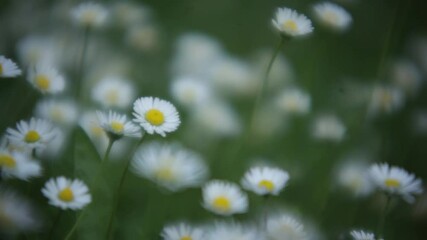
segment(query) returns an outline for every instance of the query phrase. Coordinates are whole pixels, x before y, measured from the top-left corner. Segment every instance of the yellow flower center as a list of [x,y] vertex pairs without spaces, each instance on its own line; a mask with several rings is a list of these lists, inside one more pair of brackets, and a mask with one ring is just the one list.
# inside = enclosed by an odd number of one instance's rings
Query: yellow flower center
[[117,102],[119,98],[118,92],[114,89],[109,91],[106,93],[106,100],[111,104],[113,104]]
[[1,63],[0,66],[0,74],[3,74],[3,67]]
[[116,133],[120,133],[118,134],[122,133],[124,129],[124,125],[120,122],[116,121],[112,121],[110,125],[111,129]]
[[97,17],[97,16],[96,12],[92,11],[87,11],[82,14],[82,21],[84,24],[88,24],[89,25],[94,23]]
[[158,169],[155,173],[156,178],[160,180],[169,181],[173,180],[174,179],[174,175],[172,169],[169,167],[164,167],[159,169]]
[[25,141],[28,143],[34,143],[40,140],[40,136],[38,132],[33,130],[31,130],[27,132],[25,136]]
[[44,75],[38,75],[35,80],[35,83],[38,88],[45,91],[49,89],[50,85],[50,81],[48,77]]
[[151,109],[145,113],[145,118],[149,123],[153,125],[158,126],[164,123],[164,114],[160,111],[156,109]]
[[182,237],[181,236],[180,240],[192,240],[192,237],[191,237],[187,235]]
[[231,205],[229,199],[223,196],[218,196],[220,197],[215,198],[213,202],[213,206],[223,211],[228,211],[230,209]]
[[69,202],[73,200],[74,199],[74,195],[72,191],[69,187],[64,188],[63,190],[59,192],[58,197],[61,200],[65,202]]
[[296,31],[298,30],[298,26],[296,22],[293,20],[287,20],[287,21],[283,23],[283,27],[285,30]]
[[274,190],[274,186],[275,187],[273,182],[269,180],[263,180],[259,182],[258,185],[260,187],[264,188],[269,191],[270,191],[270,192]]
[[4,167],[13,168],[16,166],[16,162],[14,158],[11,156],[7,154],[0,154],[0,167]]
[[389,178],[385,180],[384,183],[386,187],[392,188],[396,188],[400,186],[400,181],[396,179],[390,178]]

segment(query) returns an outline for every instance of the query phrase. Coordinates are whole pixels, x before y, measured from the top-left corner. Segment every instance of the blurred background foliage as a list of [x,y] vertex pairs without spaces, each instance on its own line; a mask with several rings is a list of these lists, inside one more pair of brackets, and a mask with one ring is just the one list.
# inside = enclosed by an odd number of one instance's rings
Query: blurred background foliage
[[[243,174],[257,158],[264,158],[290,172],[291,180],[289,185],[279,197],[269,200],[268,207],[285,207],[300,214],[317,226],[327,239],[337,239],[353,227],[375,230],[383,200],[378,196],[356,199],[336,188],[333,174],[337,163],[353,152],[363,152],[375,160],[403,167],[425,181],[427,177],[427,136],[418,134],[413,127],[414,112],[427,107],[427,89],[422,87],[418,96],[407,100],[404,107],[396,113],[371,120],[366,119],[366,106],[349,106],[346,97],[356,95],[360,89],[349,83],[369,84],[387,82],[388,64],[395,58],[414,58],[413,43],[420,37],[426,37],[427,18],[425,14],[426,4],[424,0],[347,0],[337,2],[350,11],[354,21],[349,31],[338,35],[315,24],[315,32],[307,38],[288,42],[281,51],[293,67],[297,84],[309,92],[312,98],[312,111],[308,116],[295,118],[286,130],[271,139],[252,136],[244,140],[243,135],[233,138],[210,141],[189,136],[187,130],[192,127],[186,116],[186,112],[178,106],[183,124],[177,132],[169,136],[165,141],[178,141],[202,154],[210,165],[211,177],[239,182]],[[147,52],[134,51],[123,44],[123,32],[119,29],[108,29],[94,35],[95,40],[90,43],[90,48],[98,45],[97,40],[107,41],[117,54],[132,59],[127,77],[138,85],[138,96],[154,96],[170,99],[169,83],[172,77],[169,69],[178,37],[188,32],[200,32],[217,39],[228,53],[243,59],[251,59],[256,51],[263,48],[273,49],[279,41],[278,34],[273,30],[270,22],[276,8],[286,6],[311,16],[311,5],[318,1],[296,0],[268,1],[252,0],[188,0],[172,1],[146,0],[141,2],[152,10],[154,21],[161,31],[158,46],[155,50]],[[196,222],[222,218],[211,215],[201,207],[201,189],[191,189],[173,194],[131,173],[127,177],[122,193],[116,222],[117,232],[116,239],[159,239],[159,234],[165,223],[177,220]],[[60,1],[1,0],[0,19],[1,24],[0,53],[9,57],[16,57],[16,43],[29,33],[41,35],[56,32],[81,33],[55,12]],[[112,194],[117,187],[119,175],[124,167],[123,161],[112,161],[104,172],[102,186],[92,190],[93,195],[102,197],[95,199],[78,231],[79,239],[101,239],[106,229],[108,218],[106,209],[112,205]],[[18,120],[31,118],[33,109],[39,97],[23,78],[14,80],[0,80],[0,132],[15,124]],[[415,206],[400,202],[396,204],[387,224],[386,239],[425,239],[427,235],[427,195],[423,194]],[[10,181],[11,185],[35,201],[44,217],[46,230],[50,227],[57,210],[49,206],[39,190],[50,175],[73,175],[67,162],[73,149],[66,149],[66,153],[45,170],[45,176],[30,183],[30,187],[19,181]],[[347,129],[345,140],[339,143],[314,141],[310,135],[311,118],[321,112],[334,112],[345,122]],[[78,131],[76,175],[89,183],[99,165],[98,154],[83,131]],[[262,199],[250,193],[250,212],[234,219],[254,221],[262,209]],[[75,214],[68,212],[61,219],[54,234],[59,238],[71,228]],[[247,124],[253,99],[233,101],[242,119]],[[101,60],[104,56],[94,56],[88,62],[88,66]],[[156,136],[148,136],[148,140],[164,140]],[[279,115],[262,116],[274,120]],[[62,1],[72,5],[79,1]],[[101,1],[107,5],[116,1]],[[125,153],[122,158],[130,158]],[[72,81],[72,75],[66,78]],[[15,16],[18,11],[22,16]]]

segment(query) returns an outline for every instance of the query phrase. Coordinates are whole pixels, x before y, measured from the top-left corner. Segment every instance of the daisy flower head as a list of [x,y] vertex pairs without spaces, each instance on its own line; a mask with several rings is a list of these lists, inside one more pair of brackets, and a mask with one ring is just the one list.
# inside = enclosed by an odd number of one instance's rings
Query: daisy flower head
[[35,67],[29,70],[28,81],[39,91],[44,94],[48,93],[51,94],[55,94],[59,93],[63,91],[65,87],[65,81],[62,75],[54,68],[49,65],[45,64],[40,64]]
[[368,174],[369,165],[368,165],[359,159],[352,159],[345,162],[338,167],[336,176],[338,184],[342,187],[350,191],[353,195],[357,197],[361,197],[369,195],[373,190],[373,185],[369,178],[369,172]]
[[195,227],[189,225],[185,223],[178,223],[176,224],[169,225],[165,227],[164,227],[162,231],[161,236],[163,240],[204,240],[204,232],[202,229]]
[[178,144],[162,144],[155,141],[144,146],[137,151],[132,162],[133,169],[135,173],[156,183],[172,191],[177,191],[186,188],[200,186],[205,180],[208,174],[208,169],[202,158],[196,153],[182,147]]
[[370,99],[369,108],[369,115],[374,116],[383,113],[389,114],[394,112],[398,110],[403,106],[404,102],[404,95],[401,89],[397,88],[393,86],[375,86],[372,90],[372,94]]
[[246,194],[241,190],[237,184],[225,181],[219,180],[211,180],[202,188],[203,202],[203,206],[208,210],[219,215],[229,216],[234,214],[243,213],[247,212],[248,204],[248,198]]
[[206,103],[213,95],[212,91],[209,85],[206,81],[192,77],[179,77],[172,82],[171,87],[171,93],[175,100],[182,105],[189,108]]
[[253,167],[248,171],[246,172],[241,182],[244,188],[255,193],[259,195],[267,195],[269,194],[274,195],[278,195],[283,188],[284,188],[286,184],[289,179],[289,174],[285,171],[281,169],[277,168],[267,167]]
[[0,55],[0,77],[6,78],[10,78],[18,76],[22,74],[22,72],[18,67],[12,60],[8,59],[5,57]]
[[335,30],[342,31],[348,29],[352,22],[352,18],[350,14],[343,8],[333,3],[327,2],[319,3],[314,5],[313,9],[316,17],[319,21],[319,22],[328,27]]
[[276,100],[276,104],[277,108],[283,112],[285,114],[303,115],[308,113],[310,111],[311,105],[311,99],[309,94],[299,89],[295,88],[290,88],[283,91],[277,96]]
[[105,7],[100,4],[92,2],[84,2],[74,7],[71,11],[71,16],[74,23],[80,26],[84,27],[97,28],[103,26],[106,22],[108,18],[108,11]]
[[60,177],[54,178],[49,179],[42,190],[43,195],[48,198],[50,204],[57,207],[61,208],[63,210],[69,209],[74,210],[78,210],[83,208],[91,202],[91,196],[88,188],[85,183],[80,180],[76,179],[72,180],[61,176]]
[[423,79],[422,74],[420,70],[416,65],[416,64],[408,60],[400,59],[395,61],[392,66],[390,70],[390,78],[392,83],[407,94],[410,95],[414,95],[420,90],[423,83]]
[[285,36],[290,37],[294,37],[307,35],[313,31],[312,22],[304,15],[298,13],[294,10],[284,7],[285,8],[278,8],[275,17],[272,21],[273,24],[279,32]]
[[242,225],[234,222],[230,223],[222,222],[217,222],[207,230],[206,239],[209,240],[215,240],[219,239],[224,240],[233,240],[237,239],[242,240],[264,240],[265,236],[256,228],[249,226]]
[[35,110],[35,115],[39,117],[44,119],[48,119],[54,123],[59,125],[66,126],[70,126],[74,125],[77,120],[78,115],[78,111],[77,106],[74,101],[66,99],[60,99],[62,100],[54,99],[45,99],[37,103]]
[[15,151],[10,151],[6,149],[0,149],[0,170],[1,168],[0,174],[2,178],[17,178],[23,180],[27,180],[31,178],[40,176],[42,171],[41,167],[39,163],[31,159],[26,153]]
[[346,129],[345,125],[342,122],[339,118],[333,115],[324,115],[317,117],[314,121],[312,127],[312,136],[316,139],[320,140],[338,142],[342,141],[345,135]]
[[116,140],[122,138],[123,136],[132,137],[137,137],[137,138],[141,137],[141,131],[139,127],[135,125],[130,121],[127,121],[126,115],[119,114],[110,110],[108,113],[104,113],[97,110],[97,115],[99,123],[102,128],[112,140]]
[[8,128],[7,131],[7,137],[12,144],[19,146],[26,147],[32,149],[37,149],[44,148],[54,139],[56,135],[58,130],[49,122],[45,120],[36,118],[31,118],[29,122],[21,120],[17,125],[16,129]]
[[115,77],[109,77],[102,80],[96,84],[93,88],[91,96],[94,101],[98,103],[102,106],[106,108],[118,108],[123,109],[128,107],[131,103],[134,98],[135,94],[135,89],[133,85],[130,81],[122,79]]
[[355,240],[376,240],[375,237],[375,235],[373,233],[360,230],[354,230],[350,232],[351,237]]
[[266,233],[270,240],[276,240],[288,239],[292,240],[305,240],[308,234],[305,232],[303,224],[298,220],[292,216],[284,213],[269,217],[266,224]]
[[410,203],[414,203],[415,199],[413,195],[418,195],[423,192],[422,183],[420,179],[416,178],[414,174],[409,173],[405,170],[399,167],[391,166],[386,163],[380,164],[375,164],[370,167],[369,171],[370,177],[373,182],[376,186],[387,194],[398,195],[402,196],[404,200]]
[[134,122],[138,123],[148,134],[152,134],[156,133],[164,137],[169,133],[175,131],[181,123],[180,120],[179,115],[174,105],[167,101],[158,98],[150,97],[141,97],[134,102],[133,110]]

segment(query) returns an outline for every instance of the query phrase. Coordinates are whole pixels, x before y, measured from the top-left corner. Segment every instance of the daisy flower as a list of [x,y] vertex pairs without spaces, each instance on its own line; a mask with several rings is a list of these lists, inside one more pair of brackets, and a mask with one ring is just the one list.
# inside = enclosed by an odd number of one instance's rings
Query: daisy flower
[[161,99],[150,97],[141,97],[134,102],[133,109],[134,121],[141,125],[141,126],[148,134],[152,134],[157,133],[164,137],[166,136],[166,133],[172,132],[176,130],[180,124],[180,120],[179,115],[175,107],[169,102]]
[[314,5],[313,9],[317,19],[324,25],[333,29],[341,31],[345,30],[351,25],[352,19],[351,15],[343,8],[335,4],[328,2],[320,3]]
[[285,214],[280,214],[275,216],[269,217],[266,224],[266,233],[270,240],[276,240],[289,239],[296,240],[305,240],[307,235],[302,224],[292,216]]
[[76,104],[71,100],[44,99],[37,103],[35,110],[35,115],[41,118],[48,119],[54,123],[65,126],[70,126],[74,125],[77,119],[78,115],[78,110]]
[[350,232],[350,234],[354,240],[375,240],[375,235],[373,233],[367,232],[360,230],[354,230]]
[[61,176],[62,177],[52,178],[47,181],[42,191],[43,195],[49,199],[49,204],[60,208],[63,210],[69,209],[74,210],[78,210],[83,208],[91,202],[91,196],[88,188],[85,183],[80,180],[76,179],[72,180]]
[[228,216],[233,214],[242,213],[246,213],[248,206],[248,198],[246,194],[240,189],[238,185],[230,182],[218,180],[211,180],[202,188],[203,200],[203,206],[208,210],[214,213],[221,215]]
[[193,227],[187,224],[183,223],[179,223],[177,224],[169,225],[165,227],[162,231],[161,236],[163,240],[204,240],[204,233],[201,229]]
[[275,102],[278,109],[282,111],[283,113],[288,114],[302,115],[306,114],[310,111],[311,105],[311,99],[309,94],[299,89],[295,88],[288,88],[280,93],[276,98]]
[[369,166],[365,163],[364,163],[363,159],[352,159],[345,162],[338,167],[337,174],[337,181],[339,185],[349,190],[353,195],[358,197],[365,196],[369,195],[373,190],[373,183],[369,180],[369,176],[368,172]]
[[94,28],[103,26],[106,22],[108,17],[108,10],[103,6],[97,3],[91,2],[85,2],[78,5],[71,10],[71,15],[72,19],[75,23],[75,24],[79,25],[83,27],[89,27]]
[[333,115],[325,115],[317,117],[313,123],[312,130],[312,136],[317,139],[322,140],[339,142],[339,141],[343,140],[344,136],[345,136],[346,128],[339,118]]
[[0,55],[0,77],[9,78],[15,77],[21,75],[22,72],[18,67],[12,60],[8,59],[3,56]]
[[40,225],[39,223],[40,221],[35,214],[34,208],[29,203],[26,199],[24,199],[12,192],[0,190],[0,233],[14,233],[22,231],[29,231],[36,230]]
[[26,147],[33,149],[45,148],[47,144],[48,144],[54,139],[56,135],[58,130],[49,122],[45,120],[36,118],[30,118],[32,119],[28,122],[21,120],[17,125],[17,129],[7,128],[7,137],[14,145]]
[[58,71],[52,67],[45,64],[38,64],[35,68],[31,68],[28,76],[28,80],[36,89],[45,94],[45,93],[54,94],[59,93],[63,91],[65,87],[65,81],[62,75],[60,75]]
[[265,236],[257,229],[251,226],[245,226],[234,222],[230,223],[220,222],[216,222],[212,227],[208,228],[207,233],[206,240],[215,240],[219,239],[224,240],[233,240],[237,239],[242,240],[264,240]]
[[245,174],[241,182],[244,188],[255,193],[259,195],[267,195],[269,194],[274,195],[278,195],[285,186],[289,178],[289,176],[287,172],[278,168],[264,167],[253,167],[247,172]]
[[398,110],[403,106],[404,100],[404,96],[402,91],[398,88],[391,86],[375,86],[372,91],[372,93],[369,105],[369,113],[371,116],[380,114],[381,113],[392,113]]
[[126,115],[122,115],[117,113],[110,110],[108,113],[109,114],[97,111],[97,115],[100,125],[110,138],[114,140],[119,139],[124,136],[131,137],[137,137],[137,138],[141,137],[141,132],[139,127],[135,125],[131,122],[126,120]]
[[195,152],[186,149],[177,144],[161,144],[157,142],[153,142],[144,146],[137,151],[134,157],[132,164],[134,172],[141,176],[153,181],[162,186],[167,188],[172,191],[176,191],[190,187],[196,187],[201,185],[207,177],[208,169],[202,158]]
[[38,64],[54,64],[60,62],[64,57],[57,47],[57,43],[52,37],[44,35],[30,35],[23,38],[18,42],[17,47],[18,56],[20,61],[26,66],[34,66]]
[[392,83],[400,89],[402,89],[405,93],[409,95],[413,95],[419,91],[421,86],[423,82],[422,74],[416,65],[416,64],[408,60],[401,59],[394,62],[390,70],[390,78]]
[[275,18],[272,21],[273,24],[280,33],[286,36],[294,37],[299,36],[307,35],[313,31],[312,23],[306,16],[298,13],[294,10],[285,7],[283,8],[278,8]]
[[93,88],[91,96],[93,100],[101,105],[106,108],[119,108],[123,109],[128,107],[131,103],[134,98],[135,94],[134,86],[131,82],[126,80],[114,77],[109,77],[102,80],[96,84]]
[[171,93],[177,102],[186,107],[190,108],[195,106],[204,104],[206,102],[211,98],[213,94],[210,87],[206,82],[201,79],[197,79],[192,77],[180,77],[172,81],[171,88]]
[[397,195],[401,195],[408,203],[412,203],[416,200],[413,195],[418,195],[423,192],[422,183],[420,179],[416,178],[414,174],[409,173],[405,170],[399,167],[391,166],[386,163],[380,164],[375,164],[370,167],[369,172],[371,178],[374,184],[380,189],[385,192],[389,194]]
[[24,180],[28,180],[28,179],[33,177],[37,177],[41,175],[41,167],[39,163],[31,159],[27,154],[20,152],[14,151],[10,151],[6,149],[0,149],[0,169],[1,167],[0,175],[5,178],[16,178]]

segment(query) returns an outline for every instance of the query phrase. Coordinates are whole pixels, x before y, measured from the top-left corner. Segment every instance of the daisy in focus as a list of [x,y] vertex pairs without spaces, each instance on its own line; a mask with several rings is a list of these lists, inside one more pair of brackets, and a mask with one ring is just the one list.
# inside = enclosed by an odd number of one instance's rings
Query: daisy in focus
[[253,167],[245,174],[241,182],[244,188],[255,193],[259,195],[267,195],[269,194],[274,195],[278,195],[285,186],[289,178],[289,174],[285,171],[278,168],[264,167]]
[[70,126],[74,125],[77,119],[78,115],[78,110],[76,104],[71,100],[44,99],[37,103],[35,110],[35,115],[39,117],[44,119],[48,119],[54,123],[59,125],[66,126]]
[[289,215],[285,214],[281,214],[272,216],[267,219],[266,228],[266,233],[270,240],[281,240],[285,239],[296,240],[305,240],[307,236],[306,232],[305,232],[303,224],[293,217]]
[[343,8],[335,4],[328,2],[320,3],[314,5],[313,9],[316,16],[320,23],[335,30],[342,31],[348,29],[352,22],[352,18],[350,14]]
[[26,147],[30,149],[39,149],[44,148],[54,139],[56,135],[58,130],[49,122],[45,120],[36,118],[32,118],[29,122],[21,120],[17,125],[17,129],[7,128],[7,137],[12,144],[19,146]]
[[103,6],[97,3],[91,2],[85,2],[78,5],[71,10],[71,16],[74,23],[80,26],[85,27],[95,28],[103,26],[106,22],[108,17],[108,10]]
[[283,8],[278,8],[275,18],[272,21],[273,24],[280,33],[286,36],[291,37],[303,36],[308,34],[312,32],[313,30],[312,24],[310,20],[304,15],[298,13],[294,10],[285,7]]
[[116,140],[122,138],[123,136],[130,137],[134,137],[141,138],[141,133],[140,128],[132,123],[131,121],[127,121],[126,115],[122,115],[117,113],[110,110],[108,113],[104,113],[97,110],[97,115],[99,123],[102,128],[112,140]]
[[399,167],[391,166],[386,163],[380,164],[375,164],[370,167],[369,171],[370,177],[376,187],[388,194],[395,195],[399,195],[403,197],[403,199],[409,203],[414,203],[415,199],[413,195],[418,195],[423,192],[422,183],[420,179],[416,178],[414,174],[409,173],[405,170]]
[[99,82],[93,87],[91,96],[94,101],[98,103],[102,106],[106,108],[119,108],[123,109],[128,108],[134,98],[135,94],[134,87],[132,82],[122,79],[113,77],[109,77],[104,79]]
[[18,67],[12,60],[8,59],[1,55],[0,56],[0,77],[6,78],[10,78],[14,77],[19,76],[23,73],[22,72]]
[[61,176],[62,177],[53,178],[49,179],[42,190],[43,195],[48,198],[50,204],[63,210],[69,209],[74,210],[78,210],[83,208],[91,202],[91,196],[88,188],[85,183],[80,180],[76,179],[72,180]]
[[148,134],[152,134],[156,133],[164,137],[166,136],[166,133],[174,132],[177,129],[181,122],[180,121],[179,115],[174,105],[167,101],[158,98],[148,97],[141,97],[134,102],[133,110],[134,122],[138,123]]
[[177,144],[163,144],[155,142],[145,145],[137,151],[134,157],[132,165],[135,173],[152,181],[172,191],[177,191],[186,188],[199,186],[207,179],[208,169],[202,158],[196,153],[186,149]]
[[55,94],[59,93],[63,91],[65,87],[65,81],[62,75],[60,75],[58,71],[52,67],[45,64],[41,64],[29,70],[28,79],[27,79],[33,86],[35,88],[44,94],[48,93],[51,94]]
[[3,178],[17,178],[23,180],[27,180],[30,178],[41,176],[42,169],[39,163],[31,159],[27,154],[20,152],[14,151],[10,151],[6,149],[0,149],[0,176]]
[[163,240],[204,240],[204,233],[202,229],[190,226],[190,225],[183,223],[179,223],[177,224],[169,225],[165,227],[162,231],[161,236]]
[[202,188],[203,200],[203,206],[208,210],[214,213],[221,215],[228,216],[239,213],[246,213],[248,206],[248,198],[246,194],[241,190],[237,184],[225,181],[217,180],[211,180]]
[[367,232],[360,230],[354,230],[350,232],[350,234],[354,240],[375,240],[375,235],[373,233]]

